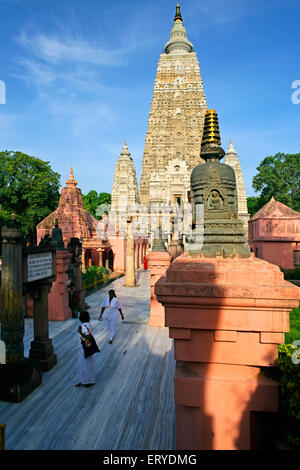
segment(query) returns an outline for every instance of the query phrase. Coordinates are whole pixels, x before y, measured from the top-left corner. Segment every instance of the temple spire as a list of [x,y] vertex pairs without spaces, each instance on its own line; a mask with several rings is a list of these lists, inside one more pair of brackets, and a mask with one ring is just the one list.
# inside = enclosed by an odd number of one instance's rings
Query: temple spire
[[174,22],[179,21],[183,22],[181,21],[183,21],[180,9],[180,7],[179,2],[176,7],[176,12],[174,20]]
[[183,25],[183,22],[179,4],[177,4],[174,22],[171,32],[170,39],[166,44],[164,50],[165,54],[174,53],[189,53],[193,52],[193,47],[192,43],[188,40],[186,31]]
[[128,149],[127,143],[125,139],[123,146],[123,148],[120,154],[122,156],[129,156],[131,155]]
[[233,145],[232,140],[231,138],[230,140],[228,149],[226,153],[229,154],[233,154],[237,155],[237,153]]
[[72,166],[71,167],[69,177],[70,178],[66,181],[67,187],[76,187],[78,183],[75,179],[74,176]]

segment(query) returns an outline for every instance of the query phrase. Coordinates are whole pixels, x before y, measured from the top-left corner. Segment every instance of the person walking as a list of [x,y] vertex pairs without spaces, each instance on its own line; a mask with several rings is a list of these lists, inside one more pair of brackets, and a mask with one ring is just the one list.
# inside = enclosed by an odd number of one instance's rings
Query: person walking
[[78,329],[79,338],[78,345],[77,371],[77,382],[76,387],[83,385],[86,387],[90,387],[96,383],[95,374],[94,357],[93,355],[85,358],[82,342],[84,339],[88,339],[92,333],[90,322],[90,314],[86,311],[81,311],[78,319],[82,322]]
[[104,300],[102,304],[102,308],[100,313],[99,320],[100,322],[102,319],[102,315],[107,308],[107,320],[109,332],[109,344],[112,344],[115,333],[116,326],[117,322],[118,312],[120,313],[122,320],[124,320],[124,315],[123,315],[121,307],[117,298],[114,290],[109,290],[108,296]]

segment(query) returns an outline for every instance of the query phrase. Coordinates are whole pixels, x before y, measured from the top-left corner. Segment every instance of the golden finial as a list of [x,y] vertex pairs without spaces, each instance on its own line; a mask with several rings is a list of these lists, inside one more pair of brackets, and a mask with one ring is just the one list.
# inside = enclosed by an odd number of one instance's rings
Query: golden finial
[[202,141],[202,147],[203,147],[208,144],[214,144],[219,146],[221,145],[221,141],[219,127],[218,117],[216,111],[213,109],[206,111],[204,126],[204,129]]
[[179,2],[176,7],[176,12],[174,20],[174,22],[179,21],[181,21],[182,23],[182,20],[183,22],[181,13],[180,9]]

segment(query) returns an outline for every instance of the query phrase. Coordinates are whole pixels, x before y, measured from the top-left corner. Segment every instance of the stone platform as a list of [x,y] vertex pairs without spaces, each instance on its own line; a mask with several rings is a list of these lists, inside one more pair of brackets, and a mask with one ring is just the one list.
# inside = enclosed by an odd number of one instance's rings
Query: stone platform
[[[100,354],[95,354],[96,385],[90,388],[76,387],[77,329],[80,323],[78,319],[69,319],[65,321],[50,321],[49,332],[59,362],[51,371],[43,373],[43,383],[21,403],[11,403],[0,401],[0,422],[6,424],[6,449],[11,450],[153,450],[175,450],[175,411],[173,395],[174,370],[175,366],[173,347],[166,328],[149,327],[150,295],[149,271],[140,270],[137,276],[137,287],[124,288],[124,276],[87,297],[94,335],[101,350]],[[109,289],[115,289],[125,317],[125,322],[119,321],[117,334],[113,345],[108,344],[108,333],[105,322],[97,320],[102,302]],[[24,344],[27,357],[33,334],[33,320],[26,317]]]

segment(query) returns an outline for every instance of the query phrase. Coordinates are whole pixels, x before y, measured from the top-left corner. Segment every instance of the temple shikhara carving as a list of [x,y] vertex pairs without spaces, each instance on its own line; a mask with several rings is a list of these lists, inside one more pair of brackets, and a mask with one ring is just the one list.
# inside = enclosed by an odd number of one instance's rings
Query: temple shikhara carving
[[[170,36],[159,58],[148,122],[142,165],[141,179],[139,184],[133,158],[125,141],[122,149],[116,161],[112,188],[111,207],[109,213],[102,211],[102,220],[98,221],[84,209],[81,191],[77,186],[72,169],[65,186],[62,190],[58,208],[37,226],[37,234],[38,242],[48,231],[49,235],[57,222],[62,231],[64,245],[68,243],[73,236],[82,240],[82,262],[83,270],[90,265],[105,266],[115,271],[126,271],[126,255],[127,217],[133,217],[133,221],[136,267],[140,267],[147,250],[148,242],[151,249],[157,235],[159,214],[161,212],[161,239],[173,260],[186,249],[193,221],[191,176],[196,167],[200,171],[205,161],[201,156],[203,144],[210,135],[204,135],[205,117],[207,113],[207,104],[197,55],[185,29],[179,5],[177,5],[174,21]],[[247,232],[248,218],[246,193],[242,170],[237,153],[231,141],[225,156],[224,163],[236,179],[236,191],[233,198],[228,197],[224,199],[217,187],[207,196],[206,209],[221,215],[230,209],[233,199],[238,217],[244,224],[240,230]],[[221,233],[227,223],[219,226]],[[213,113],[209,118],[214,119]]]
[[[148,120],[148,126],[145,140],[140,187],[138,192],[133,161],[127,153],[128,149],[124,147],[121,157],[117,160],[112,195],[112,208],[115,216],[117,210],[116,206],[124,204],[126,193],[129,205],[133,202],[139,202],[150,211],[160,210],[158,208],[169,208],[170,214],[169,224],[163,226],[163,237],[168,246],[174,241],[182,244],[182,249],[186,246],[185,231],[182,227],[177,234],[172,225],[172,212],[180,208],[191,211],[190,186],[191,173],[196,166],[204,162],[200,155],[205,116],[207,105],[198,58],[192,44],[189,40],[184,25],[179,5],[177,5],[174,21],[169,40],[165,45],[158,62],[151,107]],[[237,154],[231,141],[226,155],[225,163],[233,167],[236,177],[238,202],[238,215],[244,222],[246,232],[249,217],[247,210],[246,192],[241,167]],[[157,225],[151,225],[148,218],[148,230],[150,245],[154,241]],[[217,198],[213,203],[218,203]]]
[[188,193],[190,189],[190,175],[192,170],[200,161],[200,152],[205,113],[207,106],[198,59],[192,44],[187,37],[179,7],[177,5],[174,23],[169,40],[165,46],[158,63],[145,143],[142,173],[140,187],[141,202],[147,206],[155,204],[183,204],[188,202]]

